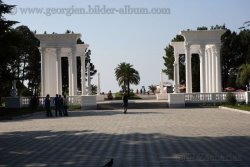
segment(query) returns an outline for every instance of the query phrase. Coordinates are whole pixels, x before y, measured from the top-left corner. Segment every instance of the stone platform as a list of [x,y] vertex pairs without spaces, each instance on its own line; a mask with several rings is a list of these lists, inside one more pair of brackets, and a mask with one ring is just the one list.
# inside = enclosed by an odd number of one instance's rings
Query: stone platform
[[250,115],[222,109],[190,109],[136,109],[128,110],[128,114],[123,114],[121,110],[107,110],[79,111],[69,112],[70,117],[50,118],[46,118],[44,113],[40,113],[27,117],[10,121],[0,121],[0,167],[11,167],[13,166],[24,167],[97,167],[102,166],[112,158],[114,159],[113,167],[164,167],[168,166],[172,167],[205,166],[216,166],[220,167],[227,166],[250,166]]

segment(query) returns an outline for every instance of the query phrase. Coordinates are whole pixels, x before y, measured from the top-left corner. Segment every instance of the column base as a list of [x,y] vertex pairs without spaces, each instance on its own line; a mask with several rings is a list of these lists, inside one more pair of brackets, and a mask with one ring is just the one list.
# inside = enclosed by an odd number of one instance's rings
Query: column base
[[168,93],[169,104],[169,108],[185,108],[185,94],[183,93],[170,93],[169,95]]
[[157,100],[167,100],[168,98],[168,94],[166,93],[161,93],[163,94],[159,93],[157,94],[156,95]]

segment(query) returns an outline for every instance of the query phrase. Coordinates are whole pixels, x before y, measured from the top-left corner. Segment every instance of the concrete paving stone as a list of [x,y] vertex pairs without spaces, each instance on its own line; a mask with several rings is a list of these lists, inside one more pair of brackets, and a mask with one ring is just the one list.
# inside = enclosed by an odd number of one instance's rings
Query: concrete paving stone
[[62,167],[75,167],[81,166],[88,167],[92,167],[102,166],[112,158],[114,159],[114,167],[126,167],[131,166],[142,167],[175,166],[179,167],[184,166],[250,166],[250,114],[241,113],[224,109],[208,108],[209,109],[188,108],[186,109],[132,109],[128,110],[128,114],[123,114],[121,110],[114,110],[106,111],[102,110],[86,111],[69,111],[70,117],[50,118],[46,118],[44,113],[36,114],[19,118],[14,120],[0,122],[0,167],[10,167],[14,166],[27,167],[31,166]]

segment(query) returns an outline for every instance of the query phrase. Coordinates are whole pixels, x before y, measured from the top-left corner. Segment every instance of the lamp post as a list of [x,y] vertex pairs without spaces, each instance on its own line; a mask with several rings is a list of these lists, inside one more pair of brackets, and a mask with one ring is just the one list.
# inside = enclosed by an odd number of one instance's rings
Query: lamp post
[[88,90],[87,94],[90,95],[91,93],[91,87],[90,74],[90,64],[88,61],[87,66],[87,80],[88,86],[87,90]]
[[160,74],[160,94],[163,94],[163,73],[161,69]]
[[98,80],[97,91],[97,95],[100,95],[100,73],[98,71]]

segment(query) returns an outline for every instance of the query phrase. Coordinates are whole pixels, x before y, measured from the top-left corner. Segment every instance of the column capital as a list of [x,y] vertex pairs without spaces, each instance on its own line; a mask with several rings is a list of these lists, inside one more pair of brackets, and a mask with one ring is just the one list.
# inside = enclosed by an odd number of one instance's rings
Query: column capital
[[220,51],[222,44],[221,43],[219,44],[215,44],[214,47],[216,52],[220,52]]
[[67,55],[68,61],[72,61],[72,55],[68,55],[68,57]]
[[199,56],[201,57],[205,56],[205,44],[203,47],[201,44],[199,51],[200,52]]
[[174,57],[176,61],[179,57],[179,53],[178,52],[174,52]]
[[214,43],[214,46],[220,46],[221,48],[222,44],[221,42],[217,43]]
[[212,53],[212,48],[211,47],[207,49],[207,50],[210,56]]

